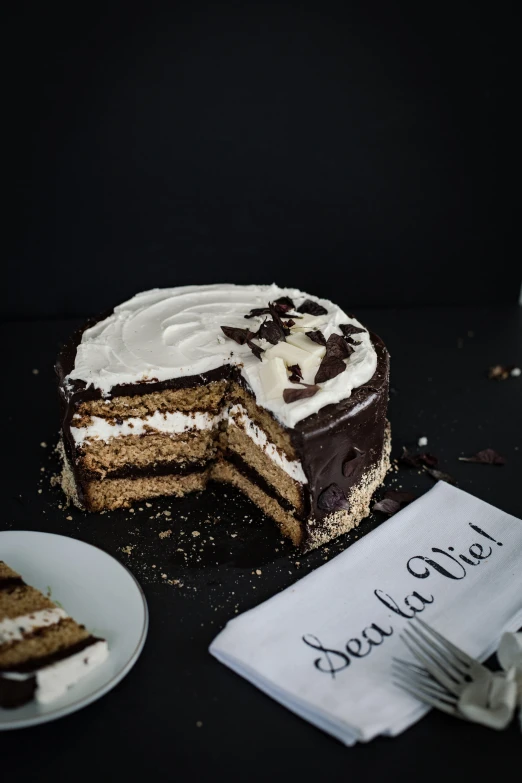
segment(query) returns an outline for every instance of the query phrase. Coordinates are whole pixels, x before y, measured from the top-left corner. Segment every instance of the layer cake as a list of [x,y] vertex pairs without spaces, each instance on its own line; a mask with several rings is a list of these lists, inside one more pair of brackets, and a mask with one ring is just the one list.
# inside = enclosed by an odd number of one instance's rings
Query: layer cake
[[210,480],[234,485],[277,522],[283,534],[306,551],[354,527],[369,511],[370,498],[389,468],[390,433],[386,417],[390,360],[383,342],[331,302],[286,287],[221,285],[155,289],[137,295],[105,316],[88,322],[63,349],[56,364],[62,408],[63,489],[78,507],[91,511],[114,509],[159,496],[180,495],[205,488]]
[[34,699],[43,705],[63,695],[69,687],[76,683],[106,659],[108,654],[107,642],[91,635],[84,627],[68,616],[64,610],[35,588],[27,585],[19,574],[0,560],[0,707],[9,708],[20,706]]

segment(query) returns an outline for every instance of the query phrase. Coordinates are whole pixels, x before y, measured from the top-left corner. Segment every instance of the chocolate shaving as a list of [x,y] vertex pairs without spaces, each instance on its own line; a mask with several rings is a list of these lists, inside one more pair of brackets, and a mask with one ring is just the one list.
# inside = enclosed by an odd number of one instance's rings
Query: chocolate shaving
[[366,332],[366,330],[351,324],[340,324],[339,327],[343,333],[344,337],[349,337],[354,334],[362,333]]
[[225,336],[233,340],[237,343],[241,345],[245,344],[245,343],[251,334],[248,329],[244,329],[235,327],[221,326],[221,328]]
[[403,507],[413,501],[416,497],[413,493],[394,490],[388,490],[385,494],[383,499],[374,504],[372,511],[380,511],[391,516]]
[[390,489],[384,493],[384,498],[373,505],[372,511],[381,511],[391,517],[392,514],[396,514],[399,510],[415,499],[415,495],[411,492],[400,492],[395,489]]
[[441,480],[453,485],[456,485],[456,480],[450,475],[442,471],[426,467],[424,467],[425,472],[429,474],[433,478],[436,480]]
[[297,308],[298,312],[312,315],[314,316],[325,315],[329,312],[325,308],[316,302],[308,299]]
[[322,360],[315,377],[315,383],[322,383],[335,377],[346,369],[346,365],[343,359],[349,357],[354,349],[347,345],[343,337],[337,334],[331,334],[326,343],[326,353]]
[[281,340],[284,340],[286,335],[290,334],[290,331],[285,325],[281,318],[276,305],[272,303],[269,303],[269,309],[272,316],[274,322],[280,330],[282,335]]
[[393,500],[398,503],[402,506],[406,505],[413,501],[417,497],[413,493],[405,491],[393,490],[389,490],[384,493],[384,498]]
[[483,464],[500,465],[505,465],[505,458],[492,449],[488,448],[480,451],[470,457],[459,457],[460,461]]
[[350,477],[356,473],[362,463],[365,453],[355,447],[350,450],[346,456],[342,466],[342,472],[345,477]]
[[419,468],[426,466],[427,467],[435,467],[438,463],[438,459],[434,456],[428,453],[412,453],[405,447],[403,447],[403,452],[399,460],[410,467]]
[[288,369],[291,373],[292,374],[297,375],[300,379],[304,378],[300,367],[299,364],[295,364],[288,367]]
[[314,396],[320,388],[317,385],[307,384],[302,388],[296,388],[298,389],[288,388],[283,390],[283,398],[286,403],[290,403],[309,397]]
[[337,484],[333,483],[320,494],[317,502],[318,508],[324,511],[331,512],[343,509],[349,510],[350,505],[341,487]]
[[248,346],[251,350],[254,355],[260,360],[262,360],[262,353],[264,353],[264,351],[261,347],[257,345],[251,340],[247,340],[247,344]]
[[346,365],[343,360],[335,357],[328,357],[326,354],[319,367],[314,380],[316,384],[325,382],[335,377],[346,370]]
[[295,325],[295,321],[291,319],[290,320],[283,322],[286,327],[289,328],[293,327]]
[[374,504],[371,511],[378,511],[389,515],[390,516],[394,514],[400,510],[401,504],[391,499],[382,499]]
[[284,334],[279,326],[272,320],[265,320],[259,328],[257,335],[258,338],[266,340],[274,345],[284,338]]
[[326,343],[326,352],[325,356],[328,358],[333,358],[344,359],[349,357],[353,352],[353,348],[347,344],[344,338],[340,335],[335,333],[330,335]]
[[320,330],[314,330],[305,333],[307,337],[319,345],[326,346],[326,340],[323,334]]
[[245,315],[244,317],[248,319],[259,316],[271,314],[270,313],[268,306],[263,308],[255,308],[251,310],[249,314]]
[[274,305],[280,314],[283,314],[289,311],[294,309],[294,305],[293,300],[289,297],[284,296],[274,301]]

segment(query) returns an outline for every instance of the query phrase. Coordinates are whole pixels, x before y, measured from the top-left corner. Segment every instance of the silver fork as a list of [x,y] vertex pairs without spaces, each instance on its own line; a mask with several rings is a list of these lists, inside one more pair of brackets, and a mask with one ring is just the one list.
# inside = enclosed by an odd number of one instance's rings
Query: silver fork
[[417,617],[403,633],[399,636],[421,665],[395,658],[393,660],[393,672],[396,684],[411,695],[427,704],[454,716],[463,717],[458,710],[459,697],[471,682],[483,682],[492,678],[494,674],[484,666],[461,650]]

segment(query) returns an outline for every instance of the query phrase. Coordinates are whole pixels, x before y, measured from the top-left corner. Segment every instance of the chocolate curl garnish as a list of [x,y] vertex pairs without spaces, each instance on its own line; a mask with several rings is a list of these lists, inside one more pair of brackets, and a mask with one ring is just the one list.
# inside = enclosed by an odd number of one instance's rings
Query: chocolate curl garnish
[[340,324],[339,327],[345,337],[349,337],[353,335],[353,334],[357,334],[366,332],[366,330],[351,324]]
[[335,377],[345,371],[346,365],[343,360],[333,357],[329,358],[325,356],[322,361],[319,367],[314,380],[316,384],[325,382]]
[[258,316],[266,315],[270,314],[270,311],[268,307],[263,307],[265,308],[255,308],[250,311],[250,313],[244,316],[247,320],[248,319]]
[[297,309],[298,312],[305,314],[309,314],[314,316],[325,315],[329,312],[325,308],[313,300],[307,299]]
[[375,511],[379,511],[387,514],[390,516],[400,510],[400,509],[414,500],[416,496],[412,493],[408,492],[402,492],[394,490],[390,490],[385,493],[384,498],[373,505],[372,510]]
[[434,456],[428,453],[412,453],[405,447],[403,447],[403,451],[399,461],[410,467],[417,468],[427,467],[432,468],[438,464],[438,459]]
[[248,346],[251,350],[254,355],[261,361],[262,359],[262,354],[264,353],[264,349],[252,342],[252,340],[247,340],[247,344]]
[[[291,298],[283,296],[273,302],[273,306],[280,315],[284,315],[288,313],[288,311],[294,309],[294,304]],[[256,316],[267,315],[271,312],[268,306],[261,308],[253,308],[248,315],[243,316],[248,319],[252,318]],[[298,315],[293,317],[299,317]]]
[[283,389],[283,398],[286,403],[291,403],[306,398],[314,396],[319,390],[319,386],[310,384],[304,384],[302,388],[292,389],[294,388]]
[[289,311],[294,309],[294,305],[293,300],[289,297],[283,296],[276,300],[273,303],[279,313],[283,314]]
[[424,467],[424,471],[434,479],[437,480],[441,480],[453,485],[456,485],[456,480],[449,474],[439,470],[426,467]]
[[284,339],[284,333],[280,327],[272,320],[268,321],[265,320],[259,329],[257,334],[258,338],[264,339],[275,345],[280,341]]
[[314,330],[305,333],[308,338],[319,345],[326,346],[326,340],[323,334],[320,330]]
[[505,458],[492,449],[488,448],[480,451],[470,457],[459,457],[459,461],[474,463],[496,465],[500,466],[505,464]]
[[326,343],[326,352],[325,356],[329,358],[335,358],[344,359],[349,357],[354,351],[354,349],[346,343],[345,339],[340,335],[335,333],[330,335]]
[[249,338],[250,333],[248,329],[244,329],[235,327],[222,326],[220,327],[225,335],[225,336],[233,340],[240,345],[243,345]]
[[280,330],[281,334],[281,340],[285,340],[286,335],[290,334],[290,330],[285,326],[277,309],[276,305],[269,303],[269,309],[272,316],[274,322]]

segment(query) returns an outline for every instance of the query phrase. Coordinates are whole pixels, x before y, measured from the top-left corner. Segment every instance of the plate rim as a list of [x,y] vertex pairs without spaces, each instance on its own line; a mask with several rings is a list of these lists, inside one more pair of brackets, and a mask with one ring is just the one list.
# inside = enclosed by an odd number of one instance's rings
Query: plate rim
[[75,541],[80,544],[98,550],[111,559],[128,573],[137,587],[144,611],[142,628],[138,642],[127,662],[110,680],[88,695],[58,709],[41,715],[8,721],[0,724],[0,731],[12,730],[30,727],[55,720],[77,711],[87,706],[103,696],[111,690],[125,677],[136,662],[142,651],[147,637],[149,624],[149,612],[146,597],[142,587],[130,569],[105,550],[98,546],[70,536],[44,531],[22,530],[2,530],[0,534],[0,540],[3,534],[26,533],[61,538]]

